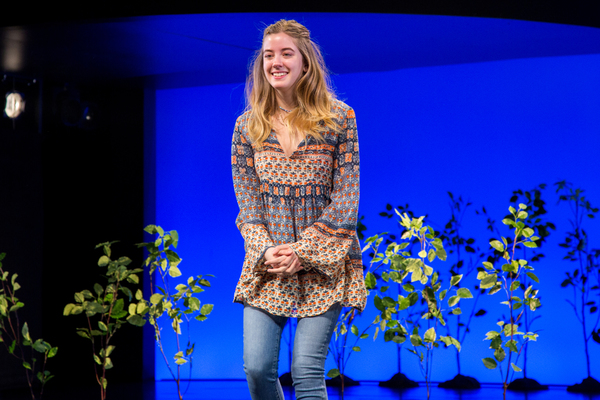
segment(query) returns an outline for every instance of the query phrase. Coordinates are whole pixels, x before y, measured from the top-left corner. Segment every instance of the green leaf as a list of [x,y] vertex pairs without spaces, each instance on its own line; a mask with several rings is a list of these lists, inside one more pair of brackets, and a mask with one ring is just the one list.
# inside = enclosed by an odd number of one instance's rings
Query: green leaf
[[452,276],[450,284],[453,286],[457,285],[461,280],[463,276],[464,275],[456,275]]
[[129,288],[122,286],[119,289],[126,295],[128,296],[129,301],[131,301],[133,294]]
[[100,296],[103,294],[104,290],[102,286],[100,284],[96,283],[95,283],[93,288],[97,295]]
[[433,272],[433,268],[427,265],[424,265],[423,267],[423,271],[426,276],[431,276]]
[[537,283],[539,283],[539,279],[538,278],[535,274],[531,272],[527,272],[526,275],[531,279]]
[[407,283],[402,286],[405,291],[409,293],[413,292],[415,289],[413,285]]
[[98,266],[103,267],[107,266],[110,262],[110,258],[105,255],[104,255],[100,257],[98,262]]
[[450,307],[454,307],[459,302],[460,298],[459,296],[451,296],[448,300],[448,304]]
[[144,325],[146,321],[144,319],[142,316],[135,314],[128,316],[127,320],[129,323],[135,326],[139,326],[140,327]]
[[57,354],[58,348],[59,347],[52,347],[48,353],[48,358],[52,358],[53,357]]
[[89,339],[91,339],[91,337],[89,333],[88,333],[86,329],[82,329],[84,330],[78,330],[76,333],[80,336]]
[[401,311],[406,309],[411,306],[411,302],[410,298],[400,297],[398,303],[398,310]]
[[371,290],[375,288],[377,283],[376,280],[375,275],[370,272],[368,272],[366,277],[365,278],[365,285],[368,290]]
[[338,369],[336,368],[329,370],[327,374],[327,377],[332,378],[336,378],[334,377],[340,376],[340,373]]
[[523,235],[528,238],[532,236],[534,234],[534,230],[530,228],[527,228],[523,229]]
[[413,333],[410,337],[411,344],[416,347],[417,347],[422,345],[422,341],[418,333]]
[[504,252],[504,247],[503,243],[497,240],[492,240],[491,242],[490,240],[490,245],[495,249],[500,252]]
[[516,340],[508,340],[505,345],[509,350],[513,352],[518,353],[517,342]]
[[447,257],[447,254],[445,250],[446,249],[440,248],[436,250],[436,254],[439,259],[443,261],[446,261]]
[[381,298],[377,295],[375,295],[374,300],[374,304],[376,308],[380,311],[385,311],[386,307],[385,307]]
[[151,304],[155,305],[162,301],[164,297],[165,296],[159,293],[154,293],[150,298],[150,300]]
[[66,305],[63,311],[63,315],[66,316],[70,315],[72,311],[75,306],[75,305],[70,303]]
[[427,252],[425,250],[421,250],[418,254],[419,257],[423,259],[426,257],[427,257]]
[[37,351],[41,353],[45,353],[47,349],[42,339],[39,339],[35,341],[32,347]]
[[397,304],[396,303],[391,297],[387,296],[383,298],[382,301],[385,306],[389,308],[389,307],[393,307]]
[[24,368],[31,370],[32,370],[31,365],[29,363],[25,362],[22,363],[24,364],[22,364]]
[[485,289],[493,287],[496,284],[497,280],[497,275],[495,274],[491,274],[486,276],[486,277],[482,279],[480,285],[481,289]]
[[104,308],[102,305],[95,301],[91,302],[85,302],[84,307],[85,311],[95,313],[102,313],[104,312]]
[[192,311],[196,311],[200,309],[200,301],[198,298],[192,297],[186,297],[184,301],[184,305],[190,309]]
[[495,351],[494,353],[494,357],[500,362],[501,362],[505,359],[506,355],[506,353],[502,347],[498,347]]
[[22,335],[24,339],[30,342],[31,342],[31,338],[29,332],[29,330],[27,322],[25,322],[22,328]]
[[458,308],[453,309],[452,312],[453,315],[458,315],[462,314],[462,313],[461,309],[457,307]]
[[107,370],[112,368],[113,366],[112,362],[110,358],[111,357],[106,357],[104,361],[104,365]]
[[457,290],[457,295],[461,298],[473,298],[472,294],[471,293],[468,288],[461,288]]
[[95,354],[93,356],[94,361],[99,365],[102,365],[102,363],[99,357]]
[[169,275],[174,278],[182,275],[181,271],[175,266],[171,265],[169,269]]
[[427,258],[429,262],[431,262],[435,259],[436,255],[435,251],[434,249],[430,249],[427,255]]
[[520,281],[515,280],[511,285],[510,290],[513,291],[520,287]]
[[434,328],[432,327],[425,332],[424,337],[424,342],[430,343],[435,341],[436,339],[436,333]]
[[124,300],[122,299],[118,299],[115,303],[112,310],[112,315],[115,319],[117,313],[118,314],[122,312],[120,311],[123,311],[124,305]]
[[77,303],[83,303],[85,300],[85,298],[83,294],[78,292],[74,294],[74,298]]
[[354,334],[354,335],[359,336],[359,332],[357,326],[353,324],[351,327],[350,331]]
[[98,321],[98,326],[101,331],[106,332],[108,331],[108,329],[105,323],[101,321]]
[[139,288],[136,292],[135,296],[136,300],[140,301],[141,300],[143,299],[143,294],[141,290]]
[[212,304],[207,304],[203,305],[200,311],[201,314],[204,315],[209,315],[212,311],[214,307],[214,305]]
[[489,369],[494,369],[498,366],[497,365],[496,361],[492,358],[487,357],[482,359],[483,362],[485,367]]
[[513,363],[511,363],[511,365],[514,371],[517,372],[521,372],[522,370],[517,366]]
[[514,226],[515,224],[513,220],[509,218],[506,218],[502,220],[502,223],[509,226]]
[[536,248],[538,247],[536,243],[534,242],[527,241],[523,242],[523,245],[529,248]]
[[360,352],[361,350],[362,349],[358,346],[354,346],[353,345],[352,350],[356,352]]

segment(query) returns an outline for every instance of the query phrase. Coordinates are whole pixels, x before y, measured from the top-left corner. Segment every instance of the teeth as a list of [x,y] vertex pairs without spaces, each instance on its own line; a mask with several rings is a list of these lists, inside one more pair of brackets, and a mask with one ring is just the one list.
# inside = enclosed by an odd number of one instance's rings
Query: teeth
[[282,72],[280,73],[273,73],[273,75],[278,77],[286,75],[288,73],[284,73]]

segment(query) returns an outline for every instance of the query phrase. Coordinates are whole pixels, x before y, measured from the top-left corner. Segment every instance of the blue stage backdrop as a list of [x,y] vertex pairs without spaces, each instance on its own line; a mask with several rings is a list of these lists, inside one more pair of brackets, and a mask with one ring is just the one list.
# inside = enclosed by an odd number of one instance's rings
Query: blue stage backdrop
[[[546,384],[573,384],[586,376],[581,327],[566,301],[573,291],[559,287],[567,272],[576,266],[562,259],[565,251],[558,246],[564,239],[571,215],[567,204],[557,204],[553,183],[565,179],[584,189],[593,206],[600,205],[598,154],[600,143],[600,54],[539,58],[529,58],[351,74],[333,76],[339,98],[355,108],[361,147],[361,210],[368,235],[396,229],[395,221],[378,216],[388,203],[407,205],[418,215],[428,215],[427,222],[440,231],[450,217],[447,191],[474,203],[465,215],[463,235],[476,238],[478,247],[486,248],[492,233],[486,230],[486,220],[473,211],[484,206],[498,223],[506,214],[512,190],[530,190],[543,182],[549,185],[542,195],[548,204],[548,220],[557,224],[543,249],[547,257],[535,265],[543,307],[535,313],[541,317],[532,328],[539,332],[539,341],[530,345],[528,375]],[[192,324],[191,338],[197,345],[191,378],[206,379],[242,379],[242,306],[231,301],[243,260],[243,241],[233,222],[238,214],[230,174],[230,142],[236,117],[243,111],[243,82],[233,84],[158,90],[155,95],[155,127],[156,142],[155,221],[164,228],[179,230],[183,275],[214,274],[213,286],[200,296],[203,302],[216,304],[208,320]],[[493,356],[484,338],[504,312],[501,294],[479,298],[477,308],[487,309],[487,314],[474,320],[461,352],[462,374],[473,376],[483,382],[500,382],[499,373],[485,369],[480,359]],[[358,380],[387,380],[397,371],[397,347],[379,337],[374,343],[371,338],[361,341],[362,352],[353,354],[345,373]],[[438,382],[451,378],[457,373],[454,348],[436,350],[432,379]],[[415,356],[402,349],[402,371],[414,380],[423,380]],[[585,220],[592,247],[600,247],[600,229],[598,220]],[[592,375],[600,378],[600,345],[591,341]],[[156,379],[171,379],[158,350],[155,362]],[[375,315],[371,296],[366,312],[355,322],[362,330]],[[283,340],[280,364],[281,373],[288,370],[287,345]],[[373,55],[373,62],[385,62],[385,54]],[[433,265],[446,272],[451,261]],[[467,280],[469,288],[477,282],[473,273]],[[165,346],[168,355],[175,353],[173,345]],[[469,300],[463,300],[465,309],[470,309]],[[330,358],[326,369],[335,367]]]

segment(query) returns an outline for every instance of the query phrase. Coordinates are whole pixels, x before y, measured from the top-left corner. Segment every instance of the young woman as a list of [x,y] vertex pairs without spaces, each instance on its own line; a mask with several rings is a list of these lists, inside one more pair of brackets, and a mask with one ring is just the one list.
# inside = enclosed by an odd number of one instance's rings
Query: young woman
[[232,142],[232,171],[234,188],[240,210],[236,223],[245,241],[246,255],[233,301],[244,303],[244,367],[253,400],[285,399],[278,378],[278,357],[282,330],[289,316],[298,318],[293,350],[292,377],[297,399],[326,399],[324,365],[332,333],[343,305],[363,310],[366,300],[360,249],[356,229],[359,194],[359,152],[354,110],[335,98],[328,84],[328,77],[321,53],[304,26],[293,20],[281,20],[264,29],[262,48],[257,51],[247,82],[247,111],[237,119]]

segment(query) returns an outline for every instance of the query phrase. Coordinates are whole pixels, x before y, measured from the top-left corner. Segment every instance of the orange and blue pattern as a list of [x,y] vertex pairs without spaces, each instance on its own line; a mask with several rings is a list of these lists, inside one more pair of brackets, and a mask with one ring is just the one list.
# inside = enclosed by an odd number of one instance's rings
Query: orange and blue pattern
[[[323,314],[334,303],[363,310],[366,303],[366,296],[360,247],[356,233],[356,228],[359,199],[359,149],[354,110],[342,102],[335,100],[333,106],[338,129],[325,132],[323,143],[308,135],[290,157],[286,156],[273,131],[259,151],[250,141],[247,128],[249,113],[245,113],[237,119],[232,142],[232,173],[235,192],[240,210],[236,223],[245,241],[246,254],[240,279],[235,290],[234,301],[247,303],[275,315],[301,318]],[[284,277],[268,273],[263,256],[268,247],[288,243],[299,258],[304,269],[292,276]]]

